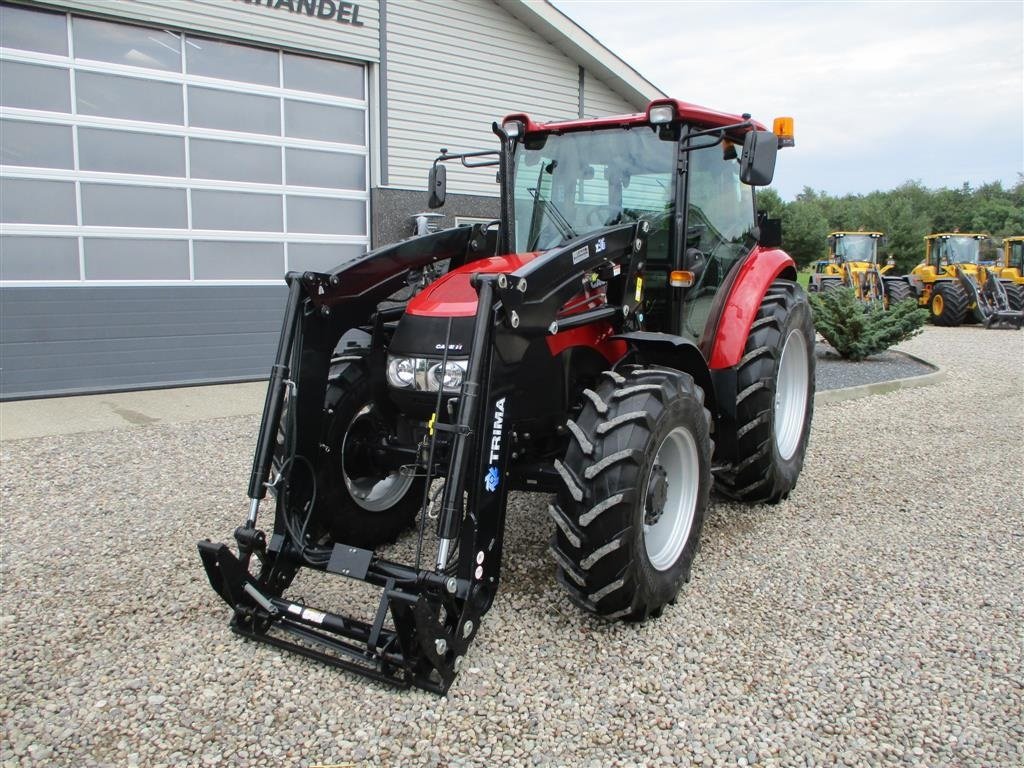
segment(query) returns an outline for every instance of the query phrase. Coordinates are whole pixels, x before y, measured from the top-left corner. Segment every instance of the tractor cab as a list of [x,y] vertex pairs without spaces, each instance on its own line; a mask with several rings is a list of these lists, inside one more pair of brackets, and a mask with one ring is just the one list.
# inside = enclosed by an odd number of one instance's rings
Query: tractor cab
[[951,276],[955,275],[955,266],[959,266],[969,273],[977,275],[978,267],[982,264],[981,251],[982,242],[989,240],[988,235],[971,233],[967,234],[951,233],[953,234],[934,234],[926,237],[926,257],[922,267],[933,270],[937,274],[946,273]]
[[1003,237],[1001,262],[999,268],[1001,278],[1010,280],[1019,285],[1024,284],[1024,235]]
[[858,268],[863,269],[878,263],[878,247],[885,244],[885,235],[880,232],[852,232],[838,231],[830,233],[828,237],[830,261],[839,264],[864,265]]

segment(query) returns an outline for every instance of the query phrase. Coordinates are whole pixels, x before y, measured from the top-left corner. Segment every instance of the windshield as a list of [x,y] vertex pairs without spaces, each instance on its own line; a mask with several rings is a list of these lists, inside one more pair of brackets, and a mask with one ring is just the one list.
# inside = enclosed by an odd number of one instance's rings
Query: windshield
[[529,149],[522,144],[517,145],[514,202],[515,207],[514,248],[520,252],[550,249],[574,238],[614,224],[658,218],[665,222],[674,208],[673,176],[675,145],[673,141],[663,141],[649,128],[640,127],[629,130],[613,129],[574,132],[548,136],[541,146]]
[[1024,241],[1015,241],[1010,244],[1009,260],[1007,266],[1019,269],[1024,269]]
[[932,247],[938,261],[941,265],[961,263],[978,263],[980,248],[980,240],[971,236],[953,236],[936,239],[933,243]]
[[876,262],[876,251],[877,239],[868,235],[849,234],[836,238],[835,255],[846,261]]

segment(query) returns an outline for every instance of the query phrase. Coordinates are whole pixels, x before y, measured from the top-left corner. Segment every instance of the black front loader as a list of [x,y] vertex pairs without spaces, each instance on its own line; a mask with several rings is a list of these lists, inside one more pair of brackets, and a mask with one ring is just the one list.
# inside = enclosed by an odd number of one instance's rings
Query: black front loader
[[[537,478],[527,481],[510,466],[512,435],[520,403],[515,400],[515,374],[530,340],[590,322],[607,321],[624,331],[638,302],[630,286],[643,275],[648,223],[642,222],[610,227],[547,252],[510,274],[475,274],[471,280],[478,297],[466,376],[455,404],[446,409],[439,392],[435,419],[415,459],[414,470],[427,478],[445,477],[437,524],[438,552],[432,568],[420,563],[428,498],[420,509],[420,545],[414,565],[396,563],[345,542],[311,543],[305,535],[331,513],[317,504],[316,478],[324,463],[323,420],[325,393],[338,357],[337,346],[347,331],[360,328],[371,340],[370,348],[359,351],[382,392],[386,350],[381,340],[386,324],[397,320],[405,310],[393,297],[443,260],[450,270],[495,252],[493,233],[479,226],[450,229],[382,248],[329,273],[289,273],[289,297],[268,389],[249,483],[250,513],[235,533],[237,554],[225,544],[202,541],[197,545],[212,587],[234,611],[230,626],[236,633],[393,684],[445,693],[495,596],[499,580],[507,496],[510,486],[538,488]],[[310,568],[356,579],[382,589],[373,622],[364,622],[282,598],[299,568]],[[607,281],[607,305],[556,322],[557,312],[587,282]],[[256,526],[261,504],[271,486],[276,490],[275,529],[270,539]],[[434,460],[435,441],[444,434],[444,462]]]

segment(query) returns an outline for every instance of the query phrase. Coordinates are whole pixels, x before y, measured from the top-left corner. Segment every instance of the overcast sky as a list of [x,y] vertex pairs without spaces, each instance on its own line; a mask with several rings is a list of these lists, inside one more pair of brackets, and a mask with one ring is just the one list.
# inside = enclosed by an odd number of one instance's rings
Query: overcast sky
[[668,95],[725,111],[748,112],[769,126],[776,115],[795,117],[796,147],[780,153],[774,186],[786,200],[806,186],[836,194],[859,193],[891,188],[913,178],[932,188],[998,180],[1010,186],[1024,170],[1024,1],[988,2],[686,2],[679,0],[553,0],[559,8]]

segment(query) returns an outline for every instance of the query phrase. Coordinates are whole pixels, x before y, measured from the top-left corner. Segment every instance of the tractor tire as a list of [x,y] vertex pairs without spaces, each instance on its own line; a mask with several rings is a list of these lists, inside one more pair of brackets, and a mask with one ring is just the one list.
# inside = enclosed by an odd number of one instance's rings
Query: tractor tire
[[711,414],[704,406],[704,393],[689,374],[668,368],[632,367],[605,373],[596,389],[585,391],[584,407],[576,420],[567,423],[571,437],[564,461],[554,462],[563,486],[548,509],[556,525],[551,551],[557,565],[557,576],[576,605],[603,618],[642,621],[660,615],[665,605],[673,602],[690,573],[710,496],[712,444],[709,435]]
[[821,280],[820,289],[822,293],[833,290],[839,289],[843,287],[842,278],[826,278]]
[[913,298],[913,294],[910,285],[902,281],[891,280],[885,282],[887,298],[886,309],[890,308],[899,303],[905,300]]
[[795,486],[804,462],[812,418],[815,387],[815,333],[807,297],[797,284],[787,280],[777,280],[772,283],[763,299],[750,331],[737,371],[736,428],[737,453],[734,464],[717,475],[718,487],[727,497],[743,501],[774,504],[786,498]]
[[1024,310],[1024,285],[1018,284],[1008,284],[1004,286],[1008,300],[1009,310],[1018,312]]
[[364,363],[356,361],[333,368],[325,399],[325,432],[326,460],[321,463],[317,478],[319,517],[327,522],[332,541],[369,549],[392,542],[414,522],[423,500],[424,478],[401,474],[398,470],[380,470],[375,467],[367,449],[387,429],[375,412],[369,376]]
[[929,303],[930,318],[933,324],[940,326],[952,327],[961,325],[966,317],[968,301],[967,294],[960,285],[952,282],[935,283]]

